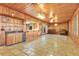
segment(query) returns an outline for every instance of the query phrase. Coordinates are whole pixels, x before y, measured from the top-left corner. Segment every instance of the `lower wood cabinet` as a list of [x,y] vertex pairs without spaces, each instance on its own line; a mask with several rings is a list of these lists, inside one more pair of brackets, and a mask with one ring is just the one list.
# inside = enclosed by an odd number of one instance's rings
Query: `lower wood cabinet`
[[6,32],[6,44],[4,45],[11,45],[22,42],[25,40],[27,39],[22,37],[27,36],[22,34],[25,34],[22,32]]

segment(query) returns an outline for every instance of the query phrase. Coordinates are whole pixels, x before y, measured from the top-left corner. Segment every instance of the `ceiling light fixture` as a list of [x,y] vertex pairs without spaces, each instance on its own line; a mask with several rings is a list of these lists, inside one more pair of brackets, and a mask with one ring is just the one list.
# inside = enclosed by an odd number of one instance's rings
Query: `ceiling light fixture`
[[44,4],[40,3],[37,5],[39,5],[42,10],[44,8]]
[[58,21],[58,17],[56,15],[54,18],[55,23],[56,22]]
[[59,18],[57,16],[53,16],[50,20],[50,23],[55,22],[59,21],[57,19]]
[[14,16],[14,13],[12,13],[12,16]]
[[53,16],[53,12],[51,8],[49,15],[49,18],[52,18]]
[[54,26],[57,26],[59,24],[54,24]]
[[43,12],[47,12],[46,11],[44,7],[44,4],[40,3],[38,3],[38,5]]
[[[52,8],[49,10],[49,14],[46,14],[45,6],[43,3],[38,3],[37,5],[39,6],[41,10],[39,11],[43,14],[38,14],[38,16],[40,19],[44,19],[45,18],[45,14],[47,18],[48,18],[50,23],[55,22],[59,21],[58,20],[57,14],[56,16],[55,13],[54,13]],[[47,16],[48,16],[49,17],[47,17]]]
[[54,19],[52,19],[51,18],[50,23],[53,23],[54,21]]
[[55,17],[55,21],[56,20],[59,18],[55,15],[54,19]]
[[40,14],[40,13],[36,16],[41,19],[45,19],[45,18],[44,14]]

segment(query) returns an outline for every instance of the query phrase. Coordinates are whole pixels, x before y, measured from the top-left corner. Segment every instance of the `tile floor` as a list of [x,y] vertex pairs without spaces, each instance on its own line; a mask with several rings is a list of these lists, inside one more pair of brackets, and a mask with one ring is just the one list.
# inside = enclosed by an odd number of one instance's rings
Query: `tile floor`
[[20,43],[15,45],[9,46],[0,46],[0,55],[3,56],[74,56],[72,55],[77,56],[79,55],[79,48],[75,46],[75,45],[71,39],[70,38],[70,37],[58,35],[54,35],[48,34],[47,35],[43,35],[36,40],[33,41],[28,43],[26,42]]

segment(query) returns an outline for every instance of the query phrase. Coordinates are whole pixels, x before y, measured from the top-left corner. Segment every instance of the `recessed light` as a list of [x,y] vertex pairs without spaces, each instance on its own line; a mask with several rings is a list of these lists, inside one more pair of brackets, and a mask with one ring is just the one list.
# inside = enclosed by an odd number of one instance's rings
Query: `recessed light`
[[59,24],[54,24],[54,26],[57,26]]
[[14,16],[13,12],[12,15],[13,16]]

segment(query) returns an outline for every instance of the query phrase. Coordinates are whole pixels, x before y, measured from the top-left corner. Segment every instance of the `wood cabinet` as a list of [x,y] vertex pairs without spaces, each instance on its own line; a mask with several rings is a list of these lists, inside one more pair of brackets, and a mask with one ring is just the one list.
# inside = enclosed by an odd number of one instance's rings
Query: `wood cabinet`
[[0,31],[0,46],[3,45],[5,45],[5,32],[4,31]]
[[24,38],[23,32],[7,32],[6,35],[6,45],[10,45],[22,42],[24,42],[22,41],[27,39],[25,38],[24,40],[23,36]]

